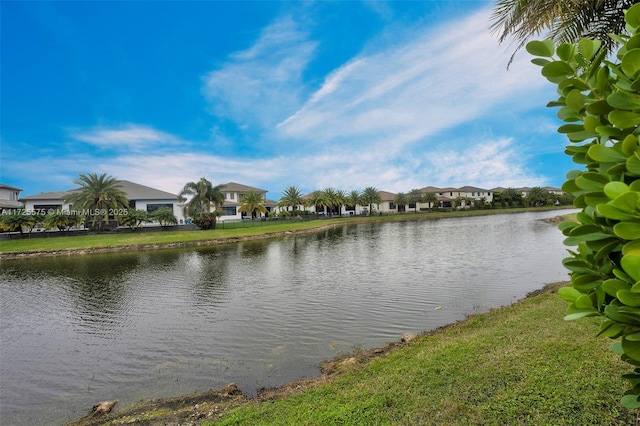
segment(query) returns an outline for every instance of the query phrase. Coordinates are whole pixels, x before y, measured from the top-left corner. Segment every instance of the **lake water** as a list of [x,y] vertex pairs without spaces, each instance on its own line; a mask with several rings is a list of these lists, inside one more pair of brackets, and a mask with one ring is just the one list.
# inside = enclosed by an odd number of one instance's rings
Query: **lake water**
[[3,260],[0,266],[1,318],[0,381],[0,423],[9,425],[60,424],[84,415],[98,401],[117,399],[121,408],[136,401],[206,390],[234,382],[250,396],[262,388],[279,386],[296,379],[318,375],[320,362],[343,352],[382,346],[408,332],[419,333],[462,319],[467,315],[509,304],[548,283],[569,279],[561,261],[567,254],[558,228],[540,219],[560,214],[554,211],[391,223],[369,223],[337,227],[310,234],[206,248],[15,260]]

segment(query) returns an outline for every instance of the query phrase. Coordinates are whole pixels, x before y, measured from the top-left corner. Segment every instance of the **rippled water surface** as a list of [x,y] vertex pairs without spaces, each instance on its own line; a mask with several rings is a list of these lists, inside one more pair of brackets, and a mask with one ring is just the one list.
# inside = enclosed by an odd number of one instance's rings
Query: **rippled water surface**
[[318,363],[341,352],[384,345],[407,331],[418,333],[461,319],[466,315],[507,304],[548,283],[568,279],[560,261],[566,254],[560,231],[540,218],[555,216],[557,211],[411,222],[362,224],[339,227],[313,234],[206,248],[5,261],[0,264],[1,318],[0,381],[0,424],[59,424],[83,415],[95,402],[117,398],[121,407],[140,400],[217,388],[234,381],[249,395],[263,388],[318,374]]

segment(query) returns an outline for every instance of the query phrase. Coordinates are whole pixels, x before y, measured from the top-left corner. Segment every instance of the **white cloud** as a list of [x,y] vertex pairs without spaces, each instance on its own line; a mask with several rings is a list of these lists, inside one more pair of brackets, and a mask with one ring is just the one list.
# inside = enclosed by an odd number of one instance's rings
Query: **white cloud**
[[255,44],[246,50],[231,55],[227,62],[205,76],[204,93],[211,103],[213,112],[218,116],[231,119],[242,125],[256,125],[267,126],[279,121],[301,104],[302,74],[312,57],[318,43],[307,40],[307,35],[292,18],[286,17],[277,21],[265,29]]
[[114,149],[143,147],[151,145],[166,144],[172,144],[176,143],[180,140],[174,136],[147,126],[132,124],[127,124],[117,128],[97,127],[83,131],[72,131],[71,138],[104,148],[109,148]]

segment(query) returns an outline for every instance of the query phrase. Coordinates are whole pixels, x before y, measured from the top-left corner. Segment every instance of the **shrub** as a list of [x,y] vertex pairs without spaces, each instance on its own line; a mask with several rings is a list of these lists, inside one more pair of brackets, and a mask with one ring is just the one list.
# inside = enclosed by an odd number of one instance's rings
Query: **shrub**
[[567,320],[596,315],[602,316],[599,335],[619,340],[611,348],[636,369],[625,376],[632,384],[621,401],[627,408],[640,408],[640,243],[640,148],[638,140],[640,115],[640,3],[630,8],[625,14],[629,35],[611,35],[622,44],[614,62],[607,60],[599,41],[584,39],[578,45],[562,44],[556,47],[551,41],[532,41],[527,46],[528,52],[537,57],[531,61],[542,67],[542,75],[558,87],[559,98],[547,105],[559,108],[558,117],[566,123],[558,131],[566,135],[571,143],[565,151],[582,169],[569,172],[562,190],[575,196],[574,205],[581,209],[575,222],[564,222],[559,226],[566,238],[565,244],[576,248],[562,262],[570,272],[571,286],[560,290],[560,295],[570,303]]

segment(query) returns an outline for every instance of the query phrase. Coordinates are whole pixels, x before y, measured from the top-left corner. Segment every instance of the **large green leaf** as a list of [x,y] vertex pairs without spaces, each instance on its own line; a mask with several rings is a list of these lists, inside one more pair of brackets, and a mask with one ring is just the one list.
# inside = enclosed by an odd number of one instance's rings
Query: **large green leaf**
[[626,243],[622,248],[622,254],[625,255],[633,255],[640,256],[640,240],[636,241],[634,241]]
[[623,256],[621,260],[621,265],[625,271],[630,277],[636,281],[640,281],[640,256],[628,254]]
[[626,160],[626,168],[628,172],[634,176],[640,176],[640,155],[636,152]]
[[611,206],[631,214],[638,219],[638,213],[636,213],[638,206],[638,200],[639,196],[638,192],[629,191],[618,196],[607,204]]
[[621,145],[622,151],[625,155],[630,156],[634,154],[638,149],[638,141],[636,136],[632,134],[628,134],[623,140]]
[[622,339],[622,347],[625,354],[631,358],[636,361],[640,361],[640,341],[629,339],[626,335]]
[[[602,286],[605,292],[611,296],[616,297],[618,291],[623,290],[629,291],[631,287],[628,283],[618,279],[613,278],[607,280],[603,282]],[[569,300],[567,301],[573,302],[573,300]]]
[[621,222],[613,226],[613,230],[616,236],[626,240],[633,240],[640,239],[640,219],[636,222],[629,221]]
[[597,116],[605,116],[614,109],[605,100],[601,100],[590,103],[585,110],[590,114]]
[[569,286],[565,286],[567,287],[563,287],[558,290],[558,295],[563,299],[568,302],[574,303],[579,297],[583,296],[583,293],[582,293],[574,288]]
[[605,163],[622,162],[628,159],[624,154],[620,153],[614,149],[603,145],[595,144],[591,145],[588,151],[588,155],[595,161]]
[[582,94],[580,90],[576,89],[572,89],[566,97],[566,102],[567,106],[575,111],[581,111],[585,104],[586,97]]
[[625,16],[625,21],[631,28],[636,29],[640,28],[640,4],[635,4],[626,11]]
[[548,40],[542,41],[534,40],[527,43],[525,47],[528,53],[535,56],[548,57],[552,57],[554,53],[555,48],[554,44],[552,40]]
[[605,315],[610,318],[618,322],[635,326],[640,326],[640,313],[638,312],[638,308],[626,307],[621,307],[613,305],[607,305],[605,309]]
[[633,49],[626,52],[622,59],[621,64],[622,69],[632,78],[640,69],[640,49]]
[[600,47],[601,43],[599,40],[583,39],[578,43],[578,49],[580,53],[587,61],[591,61],[598,51]]
[[621,210],[608,204],[599,204],[596,208],[599,214],[610,219],[619,220],[625,220],[632,219],[636,218],[636,215],[626,212],[628,211]]
[[[600,173],[590,172],[586,172],[578,176],[575,180],[576,185],[581,189],[591,191],[602,191],[606,184],[610,183],[609,177]],[[588,150],[591,151],[591,148]]]
[[608,96],[607,99],[608,103],[613,107],[619,109],[628,110],[632,110],[640,108],[640,96],[632,93],[618,91],[620,92],[615,92]]
[[541,73],[548,79],[553,82],[558,82],[563,78],[574,74],[574,69],[570,65],[565,62],[559,61],[554,61],[545,65],[542,69]]
[[628,306],[635,307],[640,307],[640,294],[633,292],[629,290],[619,290],[616,295],[619,300],[623,303]]
[[616,181],[607,183],[604,187],[604,191],[607,196],[608,197],[613,200],[620,195],[629,192],[629,187],[623,182]]
[[610,122],[615,126],[621,129],[630,128],[636,126],[640,124],[640,114],[635,112],[618,110],[613,110],[607,116]]
[[639,395],[633,394],[627,394],[621,398],[621,405],[626,408],[631,410],[635,410],[639,408],[640,408],[640,406]]

